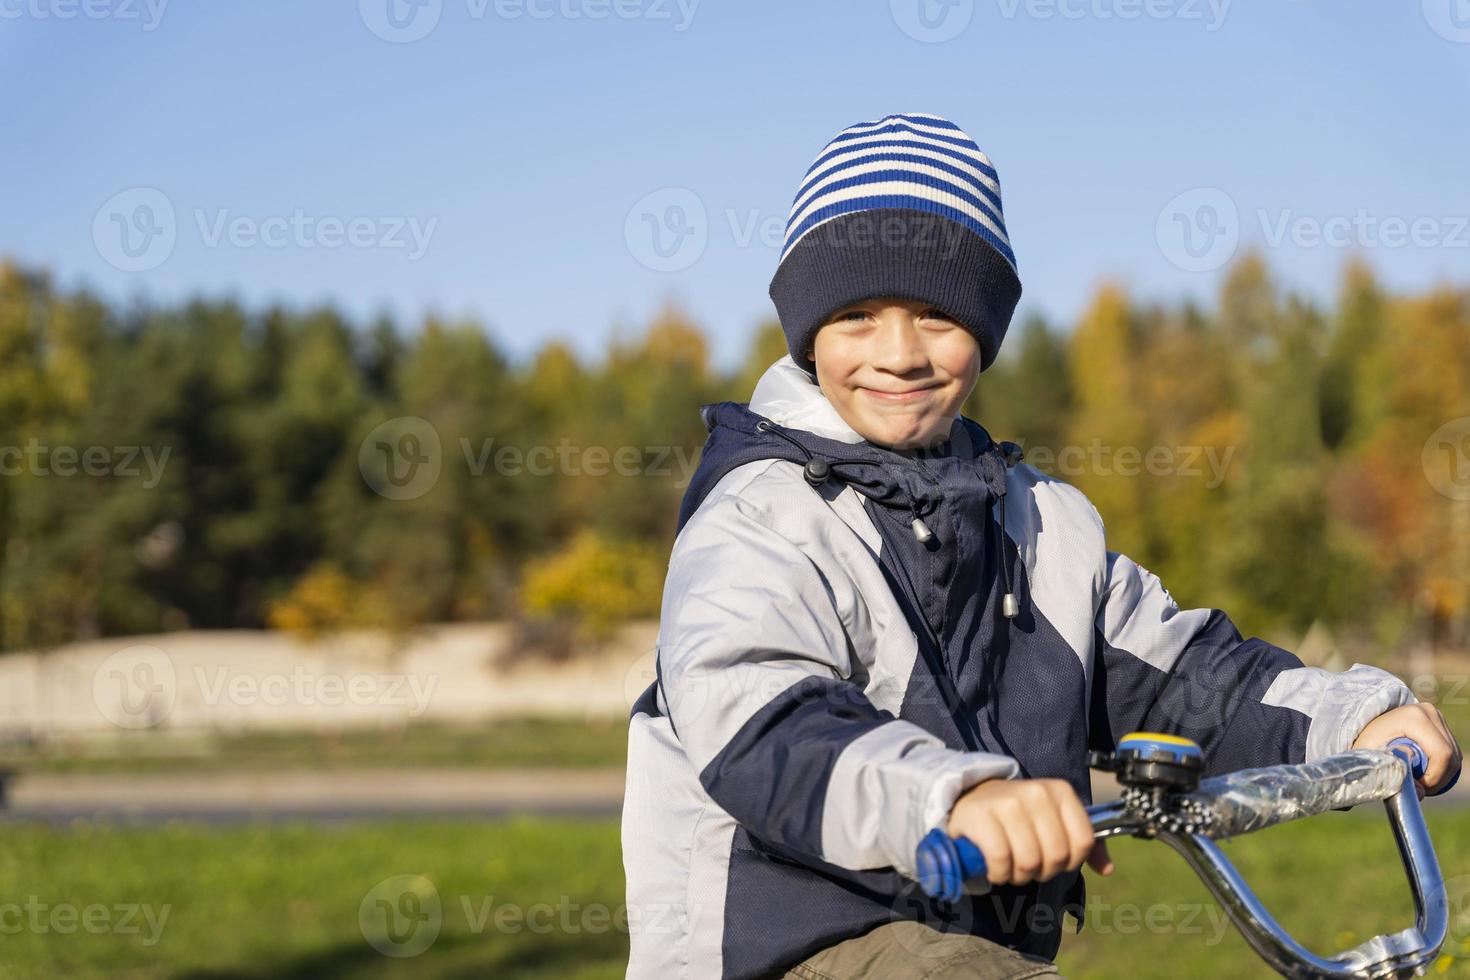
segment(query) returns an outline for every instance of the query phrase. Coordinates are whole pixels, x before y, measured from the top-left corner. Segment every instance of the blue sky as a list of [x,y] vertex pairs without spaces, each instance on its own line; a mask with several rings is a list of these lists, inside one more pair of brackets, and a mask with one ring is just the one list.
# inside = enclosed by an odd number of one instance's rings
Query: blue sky
[[[594,357],[617,329],[637,330],[668,296],[677,299],[712,336],[718,362],[733,364],[755,324],[773,313],[766,293],[791,195],[819,148],[842,127],[900,110],[942,113],[969,131],[997,164],[1024,288],[1022,307],[1068,324],[1103,278],[1122,279],[1141,297],[1209,299],[1233,245],[1262,247],[1284,281],[1317,297],[1330,298],[1347,257],[1364,253],[1393,287],[1415,289],[1470,273],[1470,0],[1334,3],[1318,0],[871,0],[843,3],[706,0],[424,0],[266,0],[227,4],[126,0],[0,0],[0,134],[0,251],[116,298],[236,294],[250,303],[331,301],[362,321],[385,309],[412,323],[428,311],[477,317],[516,358],[556,335]],[[681,246],[663,257],[653,247],[652,228]]]

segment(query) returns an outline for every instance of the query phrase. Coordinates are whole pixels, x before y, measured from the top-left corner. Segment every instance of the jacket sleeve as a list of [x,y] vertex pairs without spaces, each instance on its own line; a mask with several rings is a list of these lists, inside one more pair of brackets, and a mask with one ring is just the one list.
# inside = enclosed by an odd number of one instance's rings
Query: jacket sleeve
[[867,673],[855,659],[833,584],[807,554],[763,520],[758,508],[735,494],[709,499],[676,538],[664,590],[657,652],[660,703],[708,795],[755,838],[787,854],[854,871],[890,868],[912,879],[915,848],[926,831],[943,824],[954,801],[963,790],[987,778],[1016,776],[1020,767],[1008,756],[950,750],[938,737],[873,705],[861,684]]
[[1258,638],[1243,638],[1226,614],[1217,609],[1180,609],[1156,576],[1121,554],[1108,552],[1096,621],[1091,741],[1096,748],[1109,748],[1128,731],[1147,730],[1187,736],[1202,745],[1208,774],[1282,763],[1310,761],[1347,750],[1366,724],[1380,713],[1416,700],[1404,682],[1379,668],[1359,663],[1340,673],[1305,666],[1294,654]]

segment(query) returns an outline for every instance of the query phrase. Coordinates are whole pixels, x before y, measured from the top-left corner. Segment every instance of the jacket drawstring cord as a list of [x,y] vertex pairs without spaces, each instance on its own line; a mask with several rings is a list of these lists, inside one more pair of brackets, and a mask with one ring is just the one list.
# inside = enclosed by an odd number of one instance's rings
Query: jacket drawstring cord
[[[1023,458],[1024,454],[1020,446],[1011,442],[1001,442],[999,446],[1002,468],[999,486],[999,519],[1002,549],[1001,554],[1001,561],[1005,591],[1002,602],[1002,616],[1008,619],[1014,619],[1019,613],[1019,602],[1013,587],[1010,563],[1005,556],[1005,544],[1009,539],[1006,529],[1005,507],[1007,494],[1006,475],[1009,468],[1019,462]],[[1016,559],[1020,558],[1018,546],[1012,544],[1012,550]]]
[[[816,458],[814,454],[799,442],[771,424],[769,420],[763,419],[756,423],[756,430],[771,432],[788,441],[807,457],[803,470],[806,481],[815,488],[826,482],[830,475],[832,467],[845,464],[862,465],[871,465],[869,460],[855,459],[840,459],[828,461]],[[922,544],[926,544],[934,538],[934,534],[922,519],[916,506],[910,500],[909,507],[912,517],[910,526],[916,540]]]
[[[1001,613],[1004,618],[1013,619],[1019,615],[1020,607],[1012,579],[1011,561],[1007,560],[1005,546],[1009,539],[1006,529],[1005,509],[1007,492],[1007,470],[1024,459],[1024,452],[1018,444],[1011,442],[1000,442],[997,448],[1002,470],[997,485],[998,506],[1001,541],[1001,568],[1005,590],[1002,601]],[[756,430],[772,432],[789,442],[807,457],[803,472],[807,482],[815,488],[826,482],[833,466],[847,464],[864,464],[869,461],[854,459],[828,461],[816,458],[814,453],[766,419],[761,419],[756,425]],[[909,505],[912,517],[910,527],[917,541],[926,545],[935,535],[920,516],[918,509],[911,500]],[[1020,560],[1019,547],[1012,544],[1013,560]]]

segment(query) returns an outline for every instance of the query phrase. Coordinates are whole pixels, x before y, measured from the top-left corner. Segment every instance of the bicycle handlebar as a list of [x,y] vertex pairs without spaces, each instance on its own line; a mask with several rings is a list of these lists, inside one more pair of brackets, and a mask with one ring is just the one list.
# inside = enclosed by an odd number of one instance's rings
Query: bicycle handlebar
[[[1380,978],[1417,976],[1436,958],[1448,932],[1448,909],[1443,880],[1423,818],[1414,784],[1427,768],[1427,755],[1409,738],[1397,738],[1384,750],[1355,750],[1311,763],[1246,770],[1203,780],[1190,792],[1165,792],[1154,768],[1127,786],[1123,800],[1088,807],[1096,840],[1124,834],[1161,839],[1181,854],[1211,890],[1255,951],[1284,976],[1315,978]],[[1417,925],[1395,934],[1379,936],[1330,958],[1318,957],[1297,943],[1272,917],[1214,841],[1331,810],[1383,799],[1414,896]],[[920,843],[916,864],[922,889],[937,899],[955,903],[965,894],[966,881],[982,878],[980,891],[986,890],[984,854],[967,838],[952,838],[936,827]],[[1182,738],[1139,735],[1128,738],[1153,739],[1197,767],[1200,749]],[[1167,769],[1169,762],[1156,754],[1148,760]],[[1438,792],[1446,791],[1458,778],[1458,772]]]

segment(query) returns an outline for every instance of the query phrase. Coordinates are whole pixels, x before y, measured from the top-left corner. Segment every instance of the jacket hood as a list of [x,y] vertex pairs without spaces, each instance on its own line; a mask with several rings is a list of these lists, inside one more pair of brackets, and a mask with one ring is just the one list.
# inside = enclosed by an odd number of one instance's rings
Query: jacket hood
[[700,411],[709,434],[697,470],[682,503],[678,525],[680,530],[723,475],[744,463],[767,458],[783,458],[803,465],[809,482],[820,486],[821,463],[832,477],[883,507],[911,512],[913,518],[923,519],[961,482],[975,488],[982,502],[1005,495],[1005,460],[1001,449],[981,425],[961,415],[956,417],[947,440],[933,448],[899,451],[867,441],[844,421],[809,372],[799,367],[788,353],[769,367],[758,381],[749,403],[726,401],[702,405]]

